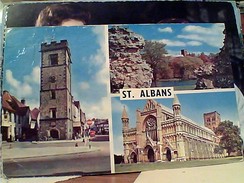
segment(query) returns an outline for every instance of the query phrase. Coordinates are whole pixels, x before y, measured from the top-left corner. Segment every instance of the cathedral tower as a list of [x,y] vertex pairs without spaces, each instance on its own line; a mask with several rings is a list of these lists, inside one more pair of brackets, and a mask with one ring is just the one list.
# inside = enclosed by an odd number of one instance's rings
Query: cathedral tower
[[121,121],[122,119],[123,128],[123,132],[127,132],[129,128],[129,120],[125,107],[123,109],[122,116]]
[[180,117],[181,115],[181,105],[177,96],[178,95],[174,95],[173,105],[172,105],[174,117],[177,118],[175,117]]
[[129,124],[129,118],[126,111],[125,106],[123,109],[121,120],[122,120],[123,130],[122,129],[123,138],[124,154],[124,161],[125,163],[129,163],[130,151],[128,140],[128,136]]
[[71,57],[69,48],[67,40],[61,40],[59,43],[55,42],[51,42],[50,44],[44,43],[41,46],[41,75],[40,98],[40,137],[44,138],[47,137],[51,137],[55,139],[71,139],[73,134],[72,109],[71,81]]
[[204,120],[204,126],[214,131],[215,131],[215,130],[219,125],[221,121],[221,117],[219,113],[216,111],[212,112],[206,113],[203,114]]

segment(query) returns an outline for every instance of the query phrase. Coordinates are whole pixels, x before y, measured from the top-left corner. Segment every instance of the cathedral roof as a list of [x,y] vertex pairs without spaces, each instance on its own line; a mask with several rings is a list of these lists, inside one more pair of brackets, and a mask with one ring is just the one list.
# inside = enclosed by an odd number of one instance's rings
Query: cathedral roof
[[128,118],[127,112],[126,111],[125,106],[124,106],[122,114],[122,118]]

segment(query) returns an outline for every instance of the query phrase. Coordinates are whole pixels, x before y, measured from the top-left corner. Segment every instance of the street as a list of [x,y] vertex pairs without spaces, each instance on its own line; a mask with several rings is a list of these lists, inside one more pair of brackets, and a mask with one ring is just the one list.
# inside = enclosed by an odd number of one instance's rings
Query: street
[[[106,173],[111,171],[110,165],[109,142],[90,142],[92,148],[84,147],[84,142],[78,142],[78,147],[74,147],[76,142],[72,141],[66,142],[55,142],[35,144],[31,143],[23,142],[18,142],[10,144],[3,144],[3,151],[5,154],[14,150],[17,155],[19,152],[19,157],[11,158],[3,158],[3,167],[4,173],[8,178],[19,177],[42,176],[74,175],[91,174],[98,173]],[[45,152],[50,154],[43,153],[38,155],[38,151],[41,152],[47,151]],[[34,156],[32,152],[36,153]]]

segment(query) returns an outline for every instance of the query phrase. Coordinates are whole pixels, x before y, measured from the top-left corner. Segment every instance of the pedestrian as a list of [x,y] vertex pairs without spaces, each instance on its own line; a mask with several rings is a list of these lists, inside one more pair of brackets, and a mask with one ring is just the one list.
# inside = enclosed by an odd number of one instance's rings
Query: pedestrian
[[83,8],[80,4],[76,3],[58,3],[56,4],[52,4],[47,6],[40,12],[36,21],[35,26],[39,27],[42,26],[75,26],[73,25],[79,26],[89,24],[91,16],[89,12]]

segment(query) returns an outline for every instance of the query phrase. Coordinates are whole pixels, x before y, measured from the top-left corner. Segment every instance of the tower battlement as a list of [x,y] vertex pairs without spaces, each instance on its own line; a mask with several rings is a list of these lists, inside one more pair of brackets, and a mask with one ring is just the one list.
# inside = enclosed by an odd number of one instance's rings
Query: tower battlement
[[42,43],[41,46],[41,52],[45,51],[49,51],[54,50],[66,48],[68,49],[68,44],[67,40],[61,40],[60,42],[52,41],[49,43]]

